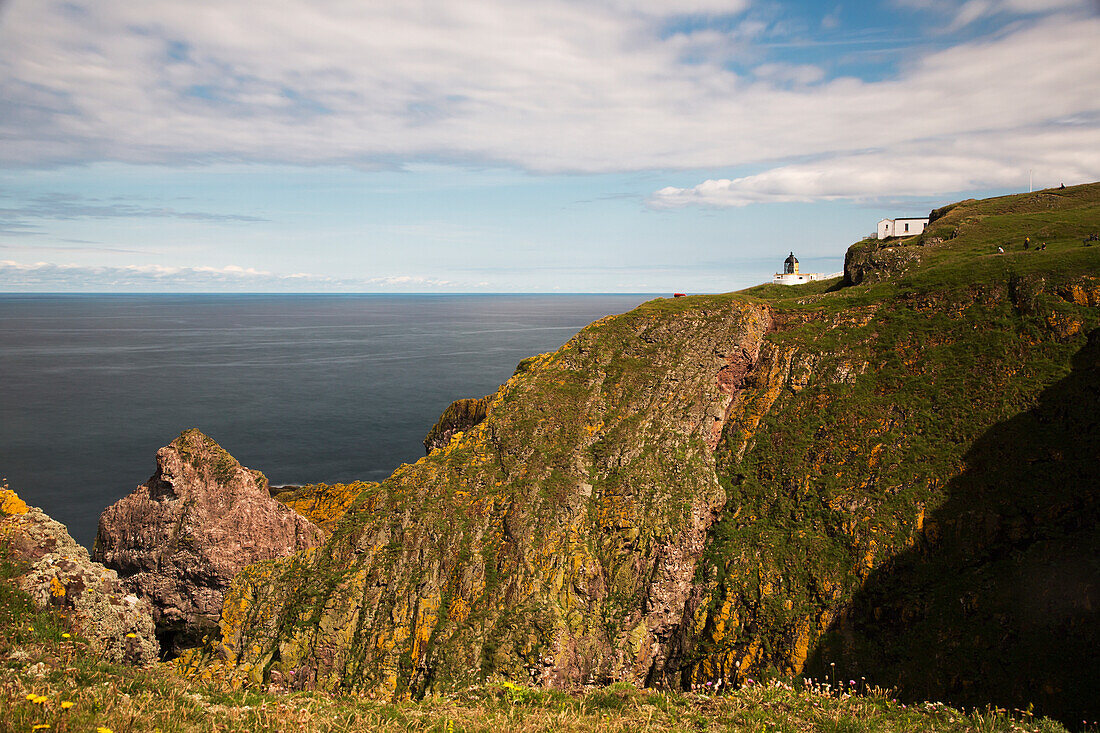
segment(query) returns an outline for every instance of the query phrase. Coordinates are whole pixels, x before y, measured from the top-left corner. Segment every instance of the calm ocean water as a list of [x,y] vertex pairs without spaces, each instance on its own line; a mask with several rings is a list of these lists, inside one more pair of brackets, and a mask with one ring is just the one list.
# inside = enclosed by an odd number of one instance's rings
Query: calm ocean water
[[30,504],[40,506],[68,527],[78,542],[91,546],[100,512],[153,474],[156,450],[189,426],[204,430],[246,466],[264,471],[273,484],[383,479],[400,464],[423,456],[422,438],[448,403],[457,398],[489,394],[506,380],[523,357],[557,348],[587,323],[608,314],[625,312],[651,295],[7,295],[0,295],[0,473]]

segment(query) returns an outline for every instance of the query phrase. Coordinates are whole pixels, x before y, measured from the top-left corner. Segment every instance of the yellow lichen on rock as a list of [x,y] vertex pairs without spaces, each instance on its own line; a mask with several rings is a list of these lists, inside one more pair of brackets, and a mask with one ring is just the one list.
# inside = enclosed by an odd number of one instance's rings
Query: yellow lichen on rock
[[323,530],[329,536],[338,522],[350,507],[364,491],[375,489],[380,485],[376,482],[366,482],[358,481],[347,484],[310,484],[276,494],[275,499],[311,521]]
[[50,580],[50,585],[49,587],[50,593],[55,599],[63,596],[67,593],[64,585],[56,576]]
[[29,510],[28,506],[16,493],[5,486],[6,487],[0,488],[0,514],[12,516],[17,515],[26,514]]

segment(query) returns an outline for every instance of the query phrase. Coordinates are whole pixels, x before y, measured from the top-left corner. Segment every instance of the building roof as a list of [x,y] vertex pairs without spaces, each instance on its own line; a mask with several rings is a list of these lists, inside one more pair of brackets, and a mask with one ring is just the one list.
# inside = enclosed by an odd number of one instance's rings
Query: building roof
[[795,258],[792,251],[788,257],[784,260],[784,264],[797,264],[798,262],[797,258]]

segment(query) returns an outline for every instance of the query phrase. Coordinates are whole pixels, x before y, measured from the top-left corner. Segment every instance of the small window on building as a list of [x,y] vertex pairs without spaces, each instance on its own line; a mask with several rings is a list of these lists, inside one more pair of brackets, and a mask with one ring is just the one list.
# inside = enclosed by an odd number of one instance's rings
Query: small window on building
[[907,232],[909,231],[909,223],[905,223],[904,226],[904,231]]

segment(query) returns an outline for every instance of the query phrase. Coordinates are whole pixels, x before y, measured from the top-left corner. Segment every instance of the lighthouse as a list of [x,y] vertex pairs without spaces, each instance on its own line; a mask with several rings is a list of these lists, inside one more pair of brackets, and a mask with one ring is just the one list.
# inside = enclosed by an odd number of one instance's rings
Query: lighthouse
[[826,279],[826,275],[819,273],[801,273],[798,260],[791,251],[789,255],[783,262],[783,272],[775,273],[772,281],[773,284],[788,285],[796,285],[817,280]]

